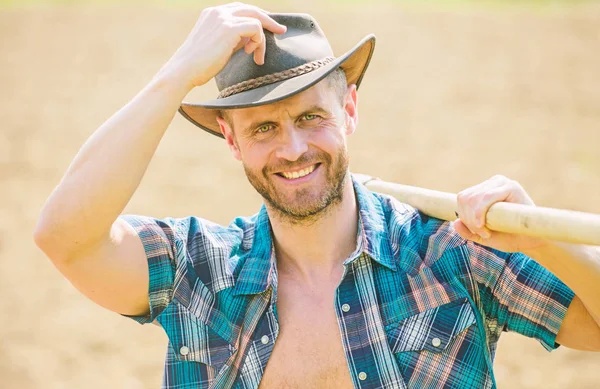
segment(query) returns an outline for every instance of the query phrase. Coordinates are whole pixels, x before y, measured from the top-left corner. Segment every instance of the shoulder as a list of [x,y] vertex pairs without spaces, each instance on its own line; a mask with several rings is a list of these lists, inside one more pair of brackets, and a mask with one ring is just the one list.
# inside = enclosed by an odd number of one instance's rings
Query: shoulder
[[185,251],[181,258],[185,257],[185,261],[193,267],[194,273],[206,287],[213,292],[232,287],[235,283],[234,279],[243,258],[251,251],[254,240],[255,233],[258,227],[257,215],[246,217],[237,217],[226,226],[204,219],[196,217],[189,217],[180,221],[181,238],[185,240],[181,246]]
[[229,225],[225,226],[206,219],[194,216],[190,216],[179,218],[172,217],[160,218],[156,218],[148,216],[132,215],[123,215],[119,218],[130,224],[139,235],[149,234],[150,235],[158,235],[162,238],[168,240],[175,245],[179,243],[189,244],[198,241],[208,244],[227,246],[243,243],[244,236],[253,235],[256,219],[256,215],[249,217],[239,217],[233,220]]
[[385,222],[388,232],[391,246],[397,261],[416,270],[422,266],[448,269],[455,268],[452,272],[461,267],[466,271],[483,272],[486,276],[491,272],[502,272],[507,265],[517,267],[526,265],[528,259],[525,255],[518,253],[507,253],[463,239],[453,228],[451,222],[428,216],[410,205],[401,202],[389,195],[372,193],[380,202],[385,215]]
[[193,269],[193,273],[210,289],[219,289],[230,286],[240,258],[251,249],[257,225],[257,214],[251,216],[237,217],[226,226],[197,216],[156,218],[146,216],[130,215],[124,215],[120,217],[130,224],[138,234],[144,243],[148,252],[167,249],[179,276],[186,275],[191,276],[188,270]]
[[385,218],[385,222],[390,229],[390,233],[399,235],[398,237],[409,235],[417,236],[425,238],[434,234],[446,232],[449,222],[429,216],[408,204],[401,202],[392,196],[375,192],[372,192],[373,196],[380,204]]
[[445,251],[466,245],[466,241],[455,232],[450,222],[429,216],[415,208],[389,195],[373,192],[373,196],[381,205],[391,245],[394,252],[400,257],[402,250],[412,252],[427,263],[435,262]]

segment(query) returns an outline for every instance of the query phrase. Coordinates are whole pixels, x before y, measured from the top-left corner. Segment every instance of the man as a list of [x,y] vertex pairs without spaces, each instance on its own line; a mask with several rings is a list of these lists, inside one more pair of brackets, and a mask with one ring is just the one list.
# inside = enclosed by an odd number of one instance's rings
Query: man
[[[496,344],[503,329],[536,338],[550,351],[561,344],[578,349],[600,350],[600,255],[597,249],[493,232],[485,229],[485,213],[497,201],[534,204],[519,184],[498,176],[459,194],[458,220],[452,224],[431,218],[388,197],[367,191],[348,171],[347,137],[357,129],[357,90],[373,52],[374,38],[369,35],[344,55],[335,58],[320,27],[309,15],[268,13],[254,6],[237,3],[204,10],[188,38],[148,85],[136,97],[100,127],[85,144],[44,207],[35,232],[35,241],[75,287],[100,305],[143,323],[158,322],[169,336],[163,388],[494,388],[492,364]],[[241,161],[251,184],[263,197],[266,205],[252,218],[236,218],[227,228],[196,217],[158,220],[144,216],[119,216],[138,185],[161,138],[177,109],[194,124],[224,139],[235,158]],[[218,100],[180,104],[191,88],[205,84],[215,76],[220,92]]]

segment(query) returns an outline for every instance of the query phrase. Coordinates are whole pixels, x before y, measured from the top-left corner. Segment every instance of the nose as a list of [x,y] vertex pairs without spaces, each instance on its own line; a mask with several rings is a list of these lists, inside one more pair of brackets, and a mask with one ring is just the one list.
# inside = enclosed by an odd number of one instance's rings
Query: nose
[[308,145],[306,141],[306,132],[296,128],[293,126],[282,129],[280,142],[275,153],[277,158],[285,159],[291,161],[295,161],[308,151]]

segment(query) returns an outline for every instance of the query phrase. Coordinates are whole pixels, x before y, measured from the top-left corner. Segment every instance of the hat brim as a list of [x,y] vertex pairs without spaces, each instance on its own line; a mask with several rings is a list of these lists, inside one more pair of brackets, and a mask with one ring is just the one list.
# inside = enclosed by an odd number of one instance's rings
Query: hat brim
[[359,86],[371,59],[375,45],[375,38],[374,34],[369,34],[358,43],[354,48],[322,67],[308,73],[295,77],[235,94],[229,97],[197,103],[183,102],[178,110],[186,119],[202,129],[214,135],[224,138],[216,119],[219,110],[254,107],[276,102],[292,96],[309,88],[323,79],[334,70],[340,67],[344,70],[348,85],[353,84]]

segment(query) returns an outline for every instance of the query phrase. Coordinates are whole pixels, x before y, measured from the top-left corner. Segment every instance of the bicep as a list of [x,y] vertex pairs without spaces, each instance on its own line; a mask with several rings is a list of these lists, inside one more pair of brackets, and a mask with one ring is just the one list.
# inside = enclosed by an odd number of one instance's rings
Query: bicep
[[566,347],[579,350],[588,351],[600,351],[600,328],[588,311],[582,301],[576,295],[567,310],[563,321],[556,338],[556,342]]
[[534,260],[521,253],[505,253],[480,247],[473,247],[473,262],[482,305],[487,317],[497,323],[496,328],[518,333],[525,336],[537,339],[547,350],[551,351],[557,347],[556,337],[564,320],[567,311],[574,297],[574,292],[558,278]]
[[97,304],[117,313],[128,315],[146,315],[149,311],[149,300],[148,296],[149,282],[148,262],[144,247],[140,238],[132,226],[119,218],[113,224],[110,234],[107,238],[68,261],[56,264],[57,268],[71,283],[78,290]]

